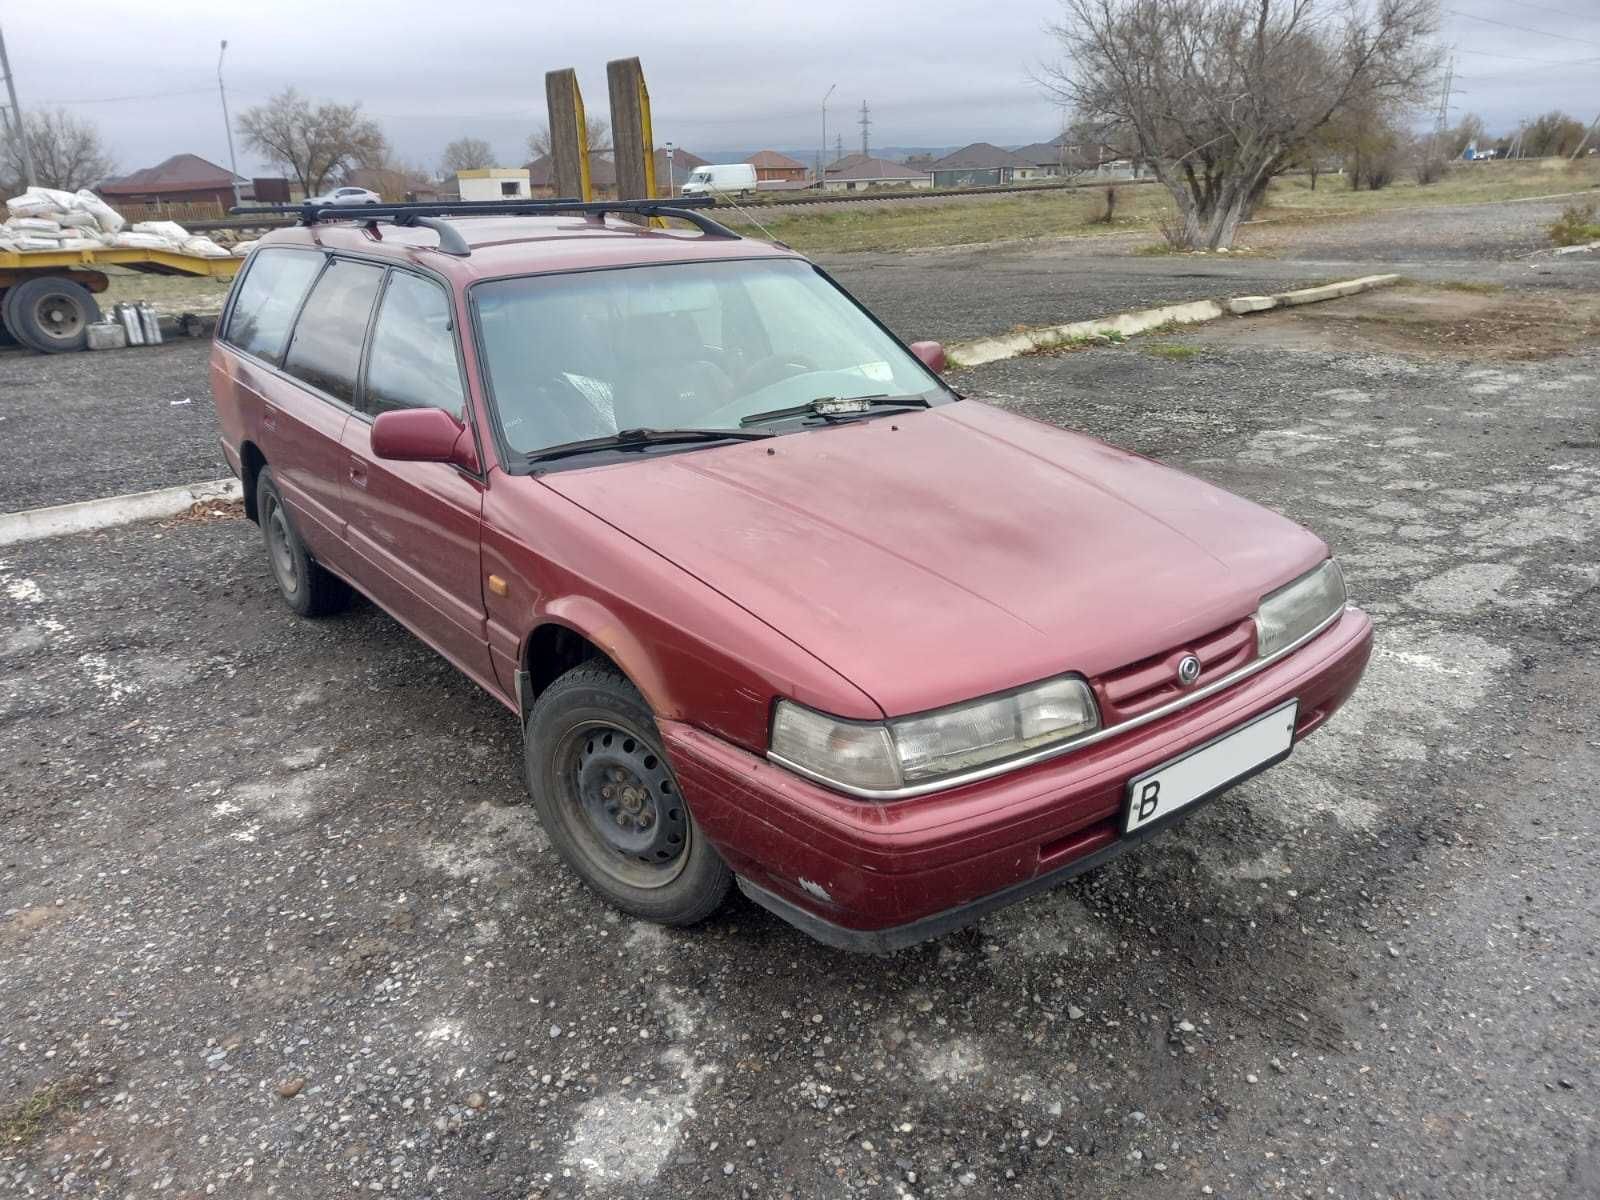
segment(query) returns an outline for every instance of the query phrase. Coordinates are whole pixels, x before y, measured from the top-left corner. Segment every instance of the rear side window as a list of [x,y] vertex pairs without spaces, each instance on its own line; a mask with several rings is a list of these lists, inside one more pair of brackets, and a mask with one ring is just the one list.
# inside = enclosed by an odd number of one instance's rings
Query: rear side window
[[286,249],[260,248],[253,254],[248,271],[240,286],[228,324],[226,340],[240,349],[280,366],[292,319],[308,287],[322,265],[324,257],[319,253]]
[[363,407],[374,415],[397,408],[441,407],[459,419],[463,419],[463,399],[448,295],[440,285],[402,271],[392,273],[380,306],[369,353]]
[[362,346],[374,302],[383,276],[383,267],[334,258],[317,281],[298,319],[283,367],[289,374],[345,403],[353,402]]

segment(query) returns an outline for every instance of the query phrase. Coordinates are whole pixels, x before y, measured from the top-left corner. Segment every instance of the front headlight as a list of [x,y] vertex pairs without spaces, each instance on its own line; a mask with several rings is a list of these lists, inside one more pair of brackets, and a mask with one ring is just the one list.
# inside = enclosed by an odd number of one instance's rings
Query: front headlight
[[1296,580],[1262,598],[1255,617],[1258,634],[1258,657],[1268,657],[1297,642],[1340,611],[1346,605],[1347,595],[1342,571],[1334,559],[1330,558]]
[[1098,730],[1099,714],[1090,689],[1080,678],[1062,677],[1007,693],[884,724],[840,721],[781,699],[778,704],[771,745],[772,755],[823,780],[854,789],[890,791],[926,783],[1018,757]]

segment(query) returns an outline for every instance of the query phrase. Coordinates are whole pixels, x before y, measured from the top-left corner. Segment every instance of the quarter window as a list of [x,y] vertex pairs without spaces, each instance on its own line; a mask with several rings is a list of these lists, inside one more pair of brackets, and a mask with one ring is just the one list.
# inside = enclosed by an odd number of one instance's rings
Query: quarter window
[[353,402],[362,347],[373,304],[384,274],[382,267],[334,258],[317,281],[297,321],[283,368],[304,382],[346,403]]
[[283,351],[296,310],[324,260],[318,253],[285,249],[262,248],[254,254],[233,306],[225,339],[239,349],[281,366]]
[[401,270],[392,273],[380,306],[368,358],[363,407],[374,415],[397,408],[441,407],[460,420],[464,410],[460,374],[456,354],[448,295],[439,285]]

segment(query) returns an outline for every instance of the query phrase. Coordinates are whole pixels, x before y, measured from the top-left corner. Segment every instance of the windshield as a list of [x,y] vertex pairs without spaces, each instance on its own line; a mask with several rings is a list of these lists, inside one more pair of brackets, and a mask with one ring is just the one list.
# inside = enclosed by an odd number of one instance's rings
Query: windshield
[[708,182],[711,178],[711,172],[707,170],[696,170],[690,174],[689,181],[696,182]]
[[738,429],[742,418],[806,404],[819,398],[868,396],[938,403],[948,397],[938,379],[813,267],[799,260],[779,259],[660,265],[489,281],[474,286],[471,292],[484,355],[484,371],[502,434],[512,452],[526,455],[551,446],[638,429]]

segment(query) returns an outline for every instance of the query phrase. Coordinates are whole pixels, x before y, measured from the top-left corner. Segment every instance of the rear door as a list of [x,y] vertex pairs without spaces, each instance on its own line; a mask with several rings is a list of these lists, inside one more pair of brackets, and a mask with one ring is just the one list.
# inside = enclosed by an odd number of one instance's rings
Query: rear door
[[436,280],[399,268],[389,273],[370,335],[358,410],[343,431],[345,500],[350,548],[362,559],[364,586],[371,596],[483,686],[498,693],[487,647],[486,616],[480,569],[480,524],[485,481],[481,475],[450,464],[383,461],[372,455],[372,422],[382,413],[407,408],[440,407],[461,423],[470,423],[450,293]]
[[283,366],[295,320],[312,285],[326,265],[327,257],[320,250],[265,246],[254,253],[231,306],[222,340],[234,352],[217,358],[215,384],[219,392],[231,392],[239,408],[239,439],[252,438],[270,467],[296,527],[316,556],[336,564],[342,561],[343,523],[337,511],[340,479],[339,439],[350,409],[329,403],[284,375]]
[[268,380],[263,415],[263,451],[301,533],[317,555],[349,574],[351,558],[346,551],[341,435],[353,409],[362,346],[384,270],[370,263],[328,257],[300,308],[282,358],[282,373]]

